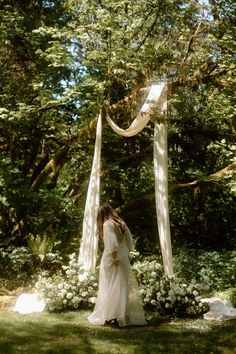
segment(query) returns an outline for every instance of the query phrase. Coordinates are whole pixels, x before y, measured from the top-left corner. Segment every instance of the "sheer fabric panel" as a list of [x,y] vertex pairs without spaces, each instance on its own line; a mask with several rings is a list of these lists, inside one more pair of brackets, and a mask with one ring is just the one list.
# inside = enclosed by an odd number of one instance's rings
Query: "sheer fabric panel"
[[155,189],[155,194],[156,208],[157,218],[159,237],[161,248],[164,269],[166,274],[171,275],[173,274],[172,257],[171,239],[170,234],[169,216],[168,195],[168,170],[167,147],[167,127],[165,123],[161,123],[159,124],[155,124],[154,133],[154,157],[153,155],[154,163]]
[[[155,194],[158,228],[159,235],[165,273],[169,275],[173,275],[172,256],[169,220],[168,197],[168,178],[167,145],[167,128],[165,123],[156,123],[154,130],[154,158]],[[79,256],[79,263],[83,265],[86,270],[94,270],[96,265],[97,248],[96,223],[96,217],[99,206],[100,172],[101,144],[101,131],[102,127],[101,118],[101,114],[99,114],[97,126],[93,164],[90,179],[87,196],[84,215],[82,239]],[[152,85],[150,89],[147,97],[138,115],[127,129],[123,129],[117,126],[108,115],[107,120],[113,130],[118,134],[126,137],[130,137],[139,133],[148,123],[150,119],[150,114],[153,109],[158,108],[161,114],[165,113],[167,106],[167,89],[165,84]]]
[[100,199],[100,170],[101,148],[102,127],[102,123],[101,112],[98,117],[96,132],[96,136],[94,154],[92,168],[89,183],[85,207],[83,223],[82,237],[78,261],[87,271],[91,271],[95,269],[96,263],[98,242],[98,238],[96,232],[96,222]]

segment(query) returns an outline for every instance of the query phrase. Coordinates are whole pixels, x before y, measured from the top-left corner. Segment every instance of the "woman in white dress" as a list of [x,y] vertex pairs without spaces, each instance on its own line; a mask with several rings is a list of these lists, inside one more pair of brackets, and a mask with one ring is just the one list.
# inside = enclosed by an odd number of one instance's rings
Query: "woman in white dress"
[[138,284],[132,271],[129,259],[129,251],[131,250],[133,241],[132,236],[127,226],[124,222],[116,213],[108,203],[99,208],[97,220],[98,232],[104,243],[104,249],[100,264],[99,283],[99,289],[94,310],[87,319],[93,324],[102,325],[109,323],[114,323],[121,327],[131,325],[145,325],[146,323],[142,304],[138,288]]

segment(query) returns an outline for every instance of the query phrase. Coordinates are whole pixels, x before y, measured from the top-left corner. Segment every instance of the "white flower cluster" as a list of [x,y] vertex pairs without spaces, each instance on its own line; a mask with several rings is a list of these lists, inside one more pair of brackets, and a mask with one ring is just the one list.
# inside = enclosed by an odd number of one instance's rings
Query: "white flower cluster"
[[63,267],[64,272],[61,272],[50,277],[49,278],[48,273],[45,272],[39,276],[38,280],[35,286],[36,290],[41,293],[49,311],[60,311],[66,309],[75,309],[83,307],[87,307],[95,302],[95,295],[96,295],[98,286],[96,274],[90,274],[83,269],[78,263],[75,254],[72,254],[68,265]]
[[206,276],[201,282],[198,282],[194,279],[187,283],[184,279],[174,276],[170,277],[164,275],[162,266],[155,260],[150,261],[146,260],[143,262],[139,262],[134,265],[134,269],[140,285],[142,298],[145,306],[155,310],[161,314],[190,315],[197,315],[205,311],[204,305],[201,302],[202,294],[206,294],[209,289],[209,280]]

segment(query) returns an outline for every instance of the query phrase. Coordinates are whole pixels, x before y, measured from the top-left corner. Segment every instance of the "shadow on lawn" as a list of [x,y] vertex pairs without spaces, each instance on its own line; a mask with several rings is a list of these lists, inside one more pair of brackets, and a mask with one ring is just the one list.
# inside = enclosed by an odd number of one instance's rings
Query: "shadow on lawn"
[[0,322],[0,354],[38,354],[42,353],[51,354],[116,354],[120,353],[125,354],[169,354],[173,353],[180,354],[231,354],[235,353],[236,345],[234,337],[236,330],[236,321],[210,324],[203,321],[194,320],[172,321],[167,318],[151,318],[146,327],[133,327],[120,329],[111,327],[93,326],[88,323],[86,319],[87,313],[46,314],[22,315],[11,313],[5,319],[3,315]]

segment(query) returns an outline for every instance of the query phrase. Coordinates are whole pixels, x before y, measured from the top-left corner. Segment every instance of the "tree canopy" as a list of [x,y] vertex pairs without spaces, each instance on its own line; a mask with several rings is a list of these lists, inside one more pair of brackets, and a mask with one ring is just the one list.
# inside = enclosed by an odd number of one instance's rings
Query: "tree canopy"
[[[0,137],[0,193],[0,235],[2,243],[24,244],[37,237],[60,241],[63,247],[72,247],[73,241],[80,238],[81,223],[93,153],[97,111],[108,112],[119,125],[126,128],[137,113],[145,95],[145,88],[153,82],[165,81],[168,85],[168,124],[170,207],[171,230],[173,243],[188,243],[196,247],[219,248],[232,248],[236,240],[235,203],[236,195],[235,172],[235,137],[236,127],[234,98],[235,84],[235,3],[231,0],[224,2],[217,0],[202,1],[144,0],[95,1],[91,0],[25,0],[1,1],[0,12],[1,25],[0,38],[0,128],[2,133]],[[102,188],[101,201],[107,201],[113,204],[129,223],[138,240],[138,249],[149,252],[157,238],[154,204],[154,191],[152,157],[153,123],[156,115],[145,130],[136,137],[126,139],[115,135],[107,125],[104,118],[102,157]]]

